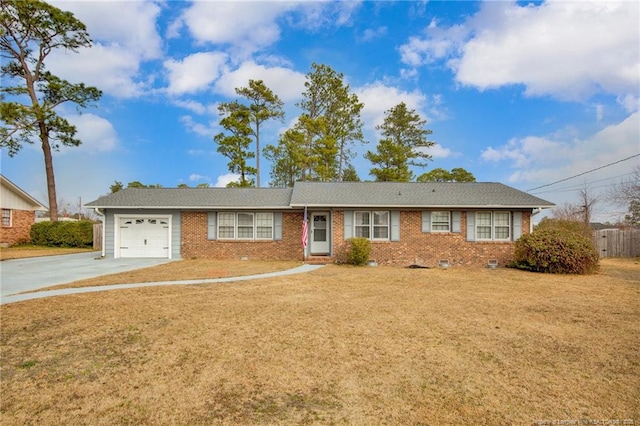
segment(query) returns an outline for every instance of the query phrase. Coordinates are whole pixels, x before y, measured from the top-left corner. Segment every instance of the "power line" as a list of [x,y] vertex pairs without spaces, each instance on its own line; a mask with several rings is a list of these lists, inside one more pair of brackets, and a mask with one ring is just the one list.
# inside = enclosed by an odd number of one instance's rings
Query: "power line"
[[575,191],[581,189],[586,185],[590,188],[588,189],[595,188],[612,187],[617,185],[620,183],[612,183],[604,185],[600,185],[596,187],[591,186],[596,183],[608,181],[614,179],[622,178],[628,176],[634,175],[636,173],[634,172],[614,176],[607,178],[592,181],[588,181],[583,184],[579,184],[567,187],[556,189],[549,189],[541,191],[532,192],[532,195],[536,195],[540,194],[549,193],[566,192]]
[[538,189],[554,185],[586,174],[608,167],[628,160],[636,157],[640,156],[640,153],[602,166],[587,171],[567,178],[556,181],[552,183],[533,188],[526,191],[527,192],[533,191]]

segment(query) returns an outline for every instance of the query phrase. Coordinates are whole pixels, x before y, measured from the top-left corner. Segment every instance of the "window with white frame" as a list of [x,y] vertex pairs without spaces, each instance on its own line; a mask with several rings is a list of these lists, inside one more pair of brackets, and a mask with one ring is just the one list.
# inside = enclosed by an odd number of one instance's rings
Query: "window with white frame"
[[356,211],[354,214],[354,220],[355,236],[375,240],[389,240],[389,211]]
[[451,221],[450,220],[450,211],[432,211],[431,214],[431,230],[434,232],[448,232],[451,230],[450,225]]
[[5,227],[11,227],[12,225],[12,211],[9,209],[2,209],[2,226]]
[[510,230],[511,226],[510,219],[510,212],[476,212],[476,240],[499,240],[504,241],[510,239]]
[[273,239],[274,235],[274,218],[273,213],[235,212],[218,212],[217,228],[217,234],[219,239],[233,239],[244,240],[267,239]]

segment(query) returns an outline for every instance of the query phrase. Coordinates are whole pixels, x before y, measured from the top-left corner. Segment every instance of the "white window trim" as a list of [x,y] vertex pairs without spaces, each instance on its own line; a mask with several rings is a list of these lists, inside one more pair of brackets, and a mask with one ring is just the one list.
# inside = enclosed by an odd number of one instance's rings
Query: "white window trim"
[[[475,233],[476,241],[497,241],[501,242],[506,241],[511,241],[512,231],[511,229],[512,225],[511,211],[480,211],[475,213],[476,214],[475,223]],[[491,238],[481,238],[478,233],[478,229],[481,225],[479,225],[478,214],[485,214],[490,213],[490,225],[482,225],[484,227],[490,227],[491,231]],[[508,224],[499,226],[495,224],[494,218],[496,213],[506,214],[508,218]],[[508,230],[507,238],[496,238],[496,228],[505,226]]]
[[[391,235],[391,215],[389,211],[385,211],[373,210],[369,211],[363,210],[353,211],[354,236],[357,228],[369,227],[369,240],[374,241],[390,241]],[[374,224],[374,213],[386,213],[387,221],[386,225]],[[358,224],[356,218],[357,213],[367,213],[369,216],[369,224],[367,225]],[[374,238],[374,228],[380,228],[385,226],[387,229],[387,237],[383,238]]]
[[[216,222],[216,231],[217,239],[219,240],[234,241],[232,240],[241,241],[254,241],[258,240],[265,241],[271,241],[275,240],[275,218],[273,212],[255,212],[236,211],[232,212],[218,212],[218,219]],[[256,214],[267,214],[271,216],[271,237],[258,237],[258,228],[268,228],[265,226],[257,226]],[[252,216],[252,237],[239,237],[239,227],[248,227],[248,225],[239,226],[238,221],[238,214],[248,214]],[[220,214],[229,214],[229,213],[233,214],[233,222],[234,237],[221,237],[220,228],[223,227],[228,227],[232,225],[221,225]]]
[[[13,221],[13,210],[11,209],[4,209],[3,207],[2,212],[2,227],[4,227],[8,228],[12,227]],[[8,217],[9,221],[8,225],[5,225],[4,222],[5,217],[4,216],[4,212],[7,211],[9,212],[9,216]]]
[[[433,210],[435,211],[431,211],[430,220],[430,228],[431,232],[436,233],[440,232],[441,233],[447,233],[451,232],[451,212],[449,211]],[[447,215],[447,228],[446,230],[442,229],[435,229],[434,225],[437,223],[438,224],[444,224],[444,222],[434,220],[434,213],[446,213]]]

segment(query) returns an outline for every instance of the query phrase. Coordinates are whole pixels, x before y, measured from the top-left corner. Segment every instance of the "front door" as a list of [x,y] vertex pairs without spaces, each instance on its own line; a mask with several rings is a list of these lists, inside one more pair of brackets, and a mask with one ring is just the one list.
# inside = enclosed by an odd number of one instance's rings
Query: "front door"
[[329,213],[311,213],[311,237],[310,254],[315,255],[327,255],[330,253],[329,242],[330,229],[329,224]]

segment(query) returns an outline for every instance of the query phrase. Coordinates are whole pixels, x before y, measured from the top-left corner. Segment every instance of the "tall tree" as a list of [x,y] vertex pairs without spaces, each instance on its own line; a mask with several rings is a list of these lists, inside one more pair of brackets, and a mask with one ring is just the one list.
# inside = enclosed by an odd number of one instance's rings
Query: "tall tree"
[[437,168],[419,176],[416,180],[418,182],[475,182],[476,180],[475,176],[470,172],[462,168],[453,168],[450,172],[442,168]]
[[214,137],[214,142],[218,144],[217,151],[229,159],[228,166],[229,171],[239,174],[240,178],[239,182],[232,182],[227,186],[247,187],[255,185],[255,181],[249,177],[256,175],[256,169],[248,164],[248,160],[255,157],[255,153],[248,150],[251,143],[250,136],[252,132],[250,127],[251,121],[251,113],[248,107],[236,102],[219,106],[220,113],[227,115],[220,121],[221,126],[231,134],[226,134],[222,132],[218,134]]
[[409,110],[404,101],[385,112],[385,118],[382,124],[376,127],[383,137],[378,143],[377,152],[367,151],[364,157],[379,167],[374,167],[369,171],[375,176],[377,181],[394,181],[409,182],[414,178],[409,166],[423,167],[427,165],[425,161],[432,157],[424,151],[435,144],[426,138],[433,132],[424,128],[426,121],[419,116],[414,110]]
[[264,150],[264,156],[273,164],[270,172],[271,180],[270,185],[276,187],[292,187],[296,181],[304,179],[305,173],[306,162],[305,138],[304,134],[294,128],[283,133],[277,145],[267,145]]
[[57,221],[58,209],[52,151],[58,151],[61,146],[77,146],[82,143],[76,136],[76,127],[55,112],[56,107],[68,102],[76,104],[78,108],[85,108],[99,100],[102,94],[97,88],[86,86],[82,83],[73,84],[54,75],[45,69],[45,61],[51,52],[58,49],[73,52],[92,46],[92,42],[84,24],[74,17],[72,13],[63,11],[47,3],[36,0],[1,0],[0,5],[0,56],[3,60],[1,71],[3,81],[0,87],[0,120],[3,124],[0,128],[0,147],[7,148],[10,156],[17,154],[24,144],[39,140],[43,151],[47,183],[50,220]]
[[[263,123],[271,119],[279,119],[281,122],[284,118],[283,101],[267,87],[262,80],[254,80],[250,79],[248,87],[236,88],[236,93],[249,101],[247,108],[249,113],[250,133],[253,137],[255,141],[256,175],[256,186],[261,187],[260,176],[260,131]],[[232,103],[223,103],[220,107],[224,110],[228,106],[232,108],[237,107]]]
[[360,115],[363,105],[355,94],[351,93],[349,85],[344,83],[344,76],[326,65],[313,63],[311,71],[306,75],[305,89],[302,100],[298,105],[303,111],[298,121],[297,130],[304,134],[304,140],[307,160],[305,178],[322,181],[341,180],[345,167],[353,156],[352,147],[355,142],[364,143]]

